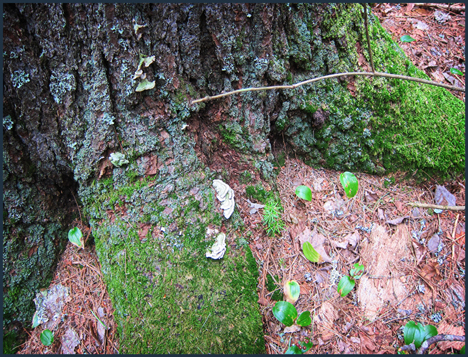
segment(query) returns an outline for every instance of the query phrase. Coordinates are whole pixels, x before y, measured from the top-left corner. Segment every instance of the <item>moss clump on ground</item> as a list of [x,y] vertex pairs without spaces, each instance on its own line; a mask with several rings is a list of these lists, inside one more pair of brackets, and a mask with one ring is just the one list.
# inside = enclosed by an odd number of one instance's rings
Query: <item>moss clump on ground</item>
[[[258,272],[255,260],[248,246],[236,244],[240,238],[236,233],[242,226],[240,216],[235,214],[227,221],[220,217],[214,198],[214,190],[211,186],[213,174],[208,171],[198,171],[185,178],[179,178],[175,188],[170,191],[171,182],[160,178],[151,185],[143,185],[137,180],[114,190],[119,184],[108,181],[96,181],[94,185],[81,191],[81,195],[90,198],[86,201],[86,209],[91,218],[97,251],[108,289],[112,299],[120,337],[121,353],[264,353],[262,320],[258,309],[256,288],[258,281]],[[205,239],[206,227],[221,229],[222,225],[227,232],[227,251],[221,260],[213,260],[205,257],[206,249],[214,243],[214,238]],[[126,214],[120,213],[110,204],[117,195]]]

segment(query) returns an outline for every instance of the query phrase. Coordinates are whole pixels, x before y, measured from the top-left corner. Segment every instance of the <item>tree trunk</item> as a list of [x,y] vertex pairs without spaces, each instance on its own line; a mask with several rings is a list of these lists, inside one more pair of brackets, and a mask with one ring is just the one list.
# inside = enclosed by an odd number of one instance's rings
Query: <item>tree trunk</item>
[[[47,285],[70,228],[69,208],[75,204],[71,192],[77,192],[86,212],[120,328],[122,352],[134,353],[189,352],[255,353],[264,351],[261,320],[256,302],[257,268],[248,246],[240,243],[243,222],[237,210],[228,221],[223,217],[211,183],[216,177],[234,186],[243,172],[250,169],[256,179],[274,180],[272,151],[277,148],[293,152],[310,164],[379,174],[396,170],[417,171],[443,178],[464,172],[464,103],[452,96],[447,90],[394,79],[351,77],[321,81],[291,90],[244,93],[192,105],[190,100],[241,88],[294,83],[326,74],[370,70],[361,4],[39,4],[4,4],[4,159],[4,328],[16,321],[30,327],[34,306],[32,301],[38,289]],[[374,17],[369,18],[374,65],[378,71],[428,78],[407,59]],[[227,233],[228,251],[223,259],[216,261],[205,258],[205,251],[215,240],[204,236],[208,228],[217,228]],[[109,161],[110,153],[122,152],[129,162],[118,167]]]

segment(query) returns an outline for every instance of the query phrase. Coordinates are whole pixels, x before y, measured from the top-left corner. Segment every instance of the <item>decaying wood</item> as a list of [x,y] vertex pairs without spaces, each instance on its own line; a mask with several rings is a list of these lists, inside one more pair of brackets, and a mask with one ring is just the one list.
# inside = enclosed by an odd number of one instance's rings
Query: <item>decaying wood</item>
[[428,208],[436,209],[460,211],[464,211],[465,210],[465,206],[447,206],[431,204],[420,203],[416,202],[408,203],[408,205],[415,207]]

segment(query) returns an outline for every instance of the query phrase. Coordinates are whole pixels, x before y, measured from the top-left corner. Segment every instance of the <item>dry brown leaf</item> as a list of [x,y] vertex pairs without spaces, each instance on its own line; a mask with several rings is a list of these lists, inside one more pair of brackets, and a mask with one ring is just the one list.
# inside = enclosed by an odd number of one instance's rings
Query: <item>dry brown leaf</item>
[[364,333],[360,333],[359,335],[360,337],[361,345],[371,352],[375,351],[376,347],[369,337],[367,337]]
[[403,222],[403,220],[410,217],[411,216],[405,216],[401,217],[391,220],[386,221],[387,224],[397,225]]
[[289,326],[284,329],[284,333],[292,333],[300,331],[301,328],[298,325],[294,324],[291,326]]
[[419,265],[420,261],[421,262],[427,251],[425,247],[418,243],[414,241],[412,241],[412,242],[416,256],[417,264],[415,265]]
[[325,237],[321,234],[317,232],[316,228],[315,228],[309,241],[312,245],[312,246],[321,256],[323,260],[321,263],[326,262],[331,262],[331,258],[328,255],[323,245],[325,241]]

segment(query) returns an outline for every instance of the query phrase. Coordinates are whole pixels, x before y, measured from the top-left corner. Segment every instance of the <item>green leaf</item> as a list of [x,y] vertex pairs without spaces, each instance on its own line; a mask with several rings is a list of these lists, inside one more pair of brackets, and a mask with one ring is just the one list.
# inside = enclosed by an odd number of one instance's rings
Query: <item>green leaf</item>
[[409,42],[416,41],[416,40],[408,35],[405,35],[403,36],[399,39],[403,42]]
[[312,262],[317,263],[321,262],[323,259],[319,253],[314,249],[310,242],[306,241],[306,243],[305,241],[302,248],[303,250],[303,252],[306,258]]
[[275,304],[275,305],[272,310],[274,316],[282,323],[287,326],[292,326],[294,322],[294,321],[297,317],[297,311],[295,307],[290,303],[286,301],[280,301]]
[[286,300],[291,303],[293,304],[298,300],[300,293],[300,288],[299,284],[295,281],[293,280],[291,281],[287,281],[284,286],[284,293],[286,296]]
[[461,354],[465,354],[465,345],[461,348],[460,353]]
[[295,345],[293,345],[288,348],[288,350],[284,353],[287,354],[303,354],[303,352],[300,348]]
[[40,338],[41,342],[46,346],[50,346],[53,343],[54,339],[53,333],[48,329],[46,329],[41,333]]
[[[351,277],[356,280],[360,278],[364,273],[364,267],[362,264],[356,263],[354,264],[354,268],[351,269],[350,272]],[[359,275],[357,274],[362,273]]]
[[311,201],[312,199],[312,193],[310,188],[306,186],[302,185],[296,188],[295,192],[298,197],[308,201]]
[[355,281],[351,278],[348,276],[343,276],[338,284],[338,288],[337,289],[339,294],[343,297],[347,295],[354,287],[355,285]]
[[404,331],[404,340],[406,345],[414,342],[415,348],[419,348],[424,341],[429,338],[433,336],[437,335],[437,330],[433,325],[423,326],[422,324],[418,324],[410,320],[405,326]]
[[358,191],[358,181],[354,174],[353,174],[349,172],[345,172],[341,174],[340,175],[340,181],[343,187],[348,198],[351,198],[355,196]]
[[436,327],[432,325],[426,325],[425,327],[424,325],[423,339],[422,343],[423,342],[434,336],[438,335],[438,332]]
[[78,227],[75,227],[69,231],[68,234],[68,238],[70,242],[80,248],[84,248],[84,244],[83,237],[82,233]]
[[296,322],[297,325],[302,326],[307,326],[311,324],[312,322],[311,318],[310,317],[310,311],[303,311],[299,316]]
[[460,70],[453,68],[451,68],[450,71],[452,74],[455,74],[463,76],[464,75],[463,72],[460,71]]

